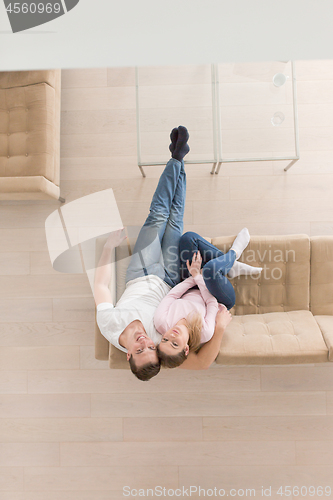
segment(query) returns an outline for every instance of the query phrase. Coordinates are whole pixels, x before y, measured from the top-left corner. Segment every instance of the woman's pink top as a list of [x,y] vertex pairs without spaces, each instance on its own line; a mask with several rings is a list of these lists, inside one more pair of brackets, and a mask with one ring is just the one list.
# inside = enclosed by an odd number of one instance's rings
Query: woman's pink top
[[[203,325],[201,335],[201,344],[210,340],[214,332],[216,315],[219,309],[219,305],[216,299],[208,290],[201,274],[199,274],[194,277],[189,277],[171,289],[169,293],[164,297],[155,312],[154,319],[155,326],[158,332],[162,335],[182,319],[187,317],[190,312],[198,312],[202,315]],[[197,285],[200,289],[189,290]]]

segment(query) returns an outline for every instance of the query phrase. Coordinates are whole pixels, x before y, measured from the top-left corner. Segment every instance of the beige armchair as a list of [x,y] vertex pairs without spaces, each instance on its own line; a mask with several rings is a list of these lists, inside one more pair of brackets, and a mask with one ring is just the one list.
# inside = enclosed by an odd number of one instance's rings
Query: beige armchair
[[0,72],[0,200],[24,200],[55,199],[65,201],[60,195],[59,183],[60,179],[60,106],[61,84],[61,70],[42,70],[40,71],[26,71]]

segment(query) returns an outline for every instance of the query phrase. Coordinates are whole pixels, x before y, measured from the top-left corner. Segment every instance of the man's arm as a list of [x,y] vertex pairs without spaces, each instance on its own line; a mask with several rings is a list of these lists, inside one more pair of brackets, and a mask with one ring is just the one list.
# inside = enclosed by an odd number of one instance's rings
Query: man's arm
[[109,285],[111,278],[111,265],[112,255],[113,249],[117,247],[127,236],[121,234],[124,228],[122,229],[111,233],[108,238],[107,242],[105,244],[97,267],[95,271],[94,286],[94,295],[96,306],[104,302],[108,302],[112,303],[112,297],[111,293],[109,289]]
[[216,317],[215,331],[213,337],[206,343],[202,346],[198,353],[190,353],[185,361],[180,366],[181,369],[198,370],[204,370],[209,368],[216,358],[219,352],[222,339],[225,329],[232,319],[231,315],[227,309],[222,310],[224,311],[219,311]]

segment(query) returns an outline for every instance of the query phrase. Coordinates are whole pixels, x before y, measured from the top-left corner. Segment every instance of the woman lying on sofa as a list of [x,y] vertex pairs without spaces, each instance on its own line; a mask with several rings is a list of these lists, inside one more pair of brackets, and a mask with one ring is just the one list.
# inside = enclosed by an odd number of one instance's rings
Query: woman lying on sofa
[[262,268],[253,267],[237,261],[250,241],[249,231],[245,227],[237,236],[230,250],[225,254],[194,232],[187,232],[181,237],[179,246],[181,266],[181,277],[183,281],[170,290],[157,308],[154,317],[155,328],[163,336],[157,348],[159,357],[163,366],[171,368],[179,366],[190,369],[191,359],[188,354],[197,352],[200,346],[213,338],[216,318],[219,310],[230,309],[235,305],[235,293],[233,287],[228,278],[232,278],[243,275],[261,272]]

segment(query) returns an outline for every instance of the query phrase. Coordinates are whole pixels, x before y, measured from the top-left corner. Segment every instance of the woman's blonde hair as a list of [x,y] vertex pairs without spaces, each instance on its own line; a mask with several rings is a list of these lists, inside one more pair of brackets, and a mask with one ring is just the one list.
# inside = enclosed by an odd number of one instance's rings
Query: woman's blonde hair
[[[199,349],[201,341],[202,320],[202,316],[197,312],[192,311],[185,319],[189,334],[189,338],[188,341],[189,351],[196,351]],[[179,366],[186,360],[187,356],[185,352],[185,349],[178,353],[174,355],[168,355],[161,351],[158,344],[157,349],[158,356],[162,366],[169,368],[174,368]]]
[[190,351],[195,351],[199,348],[201,341],[201,334],[203,323],[201,313],[192,311],[186,318],[186,325],[188,329],[189,333],[189,338],[188,343]]

